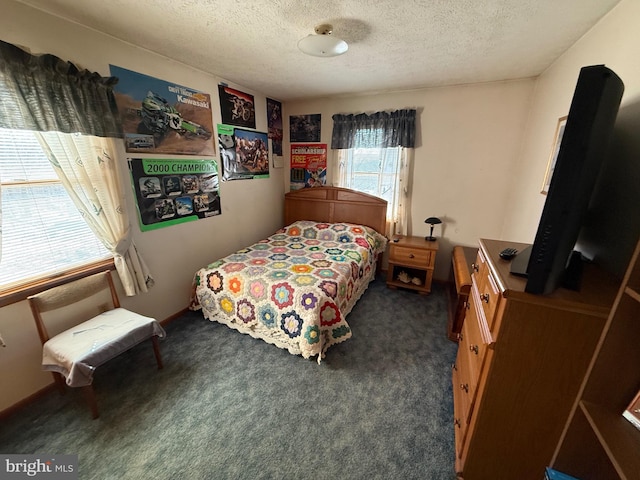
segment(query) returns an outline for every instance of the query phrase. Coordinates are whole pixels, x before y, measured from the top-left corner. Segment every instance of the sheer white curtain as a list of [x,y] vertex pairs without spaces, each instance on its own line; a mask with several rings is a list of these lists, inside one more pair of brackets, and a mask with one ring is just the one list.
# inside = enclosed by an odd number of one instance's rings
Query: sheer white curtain
[[115,139],[78,134],[69,134],[57,132],[37,132],[36,135],[62,183],[76,206],[91,229],[114,256],[114,262],[126,294],[132,296],[146,291],[155,283],[145,263],[133,242],[130,222],[126,207],[119,166],[116,155]]
[[414,153],[414,149],[401,147],[399,161],[400,165],[399,172],[399,185],[397,197],[397,206],[394,221],[394,229],[391,234],[408,235],[409,222],[409,218],[411,210],[411,196],[410,191],[412,166]]
[[[388,203],[387,210],[387,226],[385,234],[390,237],[395,234],[408,235],[408,228],[409,216],[411,211],[410,196],[411,175],[414,149],[401,147],[376,149],[380,164],[380,176],[386,175],[391,181],[379,181],[377,189],[368,190],[364,192],[386,199]],[[354,149],[334,150],[330,160],[328,181],[330,185],[361,190],[358,186],[358,172],[353,171]]]

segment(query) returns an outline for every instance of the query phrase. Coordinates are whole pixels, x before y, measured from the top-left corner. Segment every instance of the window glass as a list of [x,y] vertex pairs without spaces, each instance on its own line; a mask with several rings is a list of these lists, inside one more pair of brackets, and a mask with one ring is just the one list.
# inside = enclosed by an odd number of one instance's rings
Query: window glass
[[350,188],[383,198],[392,206],[397,196],[395,191],[398,187],[399,173],[399,148],[356,148],[349,150],[345,167],[345,187]]
[[0,289],[89,263],[107,258],[111,255],[88,227],[66,192],[32,132],[19,130],[0,129],[0,182],[1,236],[2,246],[0,261]]

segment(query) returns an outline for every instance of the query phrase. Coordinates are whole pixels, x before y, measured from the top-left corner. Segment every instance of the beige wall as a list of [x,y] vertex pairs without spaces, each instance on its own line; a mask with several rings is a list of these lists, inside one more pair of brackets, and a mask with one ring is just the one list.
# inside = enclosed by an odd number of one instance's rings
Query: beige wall
[[[199,267],[262,238],[281,226],[283,211],[283,169],[271,169],[269,178],[220,183],[222,214],[208,219],[141,233],[134,216],[134,239],[150,268],[157,283],[149,293],[132,298],[120,297],[124,306],[159,319],[165,319],[187,307],[193,275]],[[217,87],[220,79],[131,45],[11,1],[4,1],[0,21],[0,39],[29,48],[32,53],[52,53],[105,76],[109,76],[109,63],[211,94],[214,125],[220,122]],[[0,412],[50,383],[51,376],[40,371],[40,346],[33,320],[26,301],[0,309],[0,331],[8,347],[0,349]],[[266,131],[266,101],[264,95],[239,87],[255,96],[257,130]],[[135,216],[136,212],[126,166],[124,147],[121,152],[124,182],[128,196],[129,211]]]
[[316,99],[285,104],[284,109],[287,123],[289,115],[322,113],[321,140],[331,146],[332,114],[341,113],[356,113],[409,108],[416,108],[418,112],[417,137],[411,187],[411,210],[409,233],[416,236],[427,236],[429,228],[423,221],[430,216],[439,216],[445,223],[433,231],[441,239],[434,278],[445,281],[448,277],[452,245],[476,245],[478,237],[499,238],[508,209],[506,201],[514,177],[535,83],[532,78],[516,81],[458,86],[359,96]]

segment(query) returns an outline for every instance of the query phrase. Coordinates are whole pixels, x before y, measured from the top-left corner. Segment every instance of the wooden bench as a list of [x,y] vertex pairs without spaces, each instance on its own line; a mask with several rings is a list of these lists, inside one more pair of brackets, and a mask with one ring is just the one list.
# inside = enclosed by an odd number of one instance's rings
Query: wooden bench
[[458,342],[458,336],[461,331],[467,307],[471,286],[471,264],[475,261],[477,253],[477,248],[473,247],[454,246],[452,253],[452,259],[450,279],[451,288],[449,298],[449,318],[447,332],[448,338],[454,342]]

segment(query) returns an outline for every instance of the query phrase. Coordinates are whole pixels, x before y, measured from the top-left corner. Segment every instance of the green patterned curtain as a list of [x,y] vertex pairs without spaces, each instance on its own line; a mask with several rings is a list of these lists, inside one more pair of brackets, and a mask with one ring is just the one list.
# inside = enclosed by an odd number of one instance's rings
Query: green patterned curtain
[[398,147],[415,148],[416,110],[406,109],[389,112],[378,112],[371,114],[337,114],[332,117],[334,122],[331,149],[345,149],[363,147],[385,148]]
[[64,133],[79,133],[101,137],[122,138],[123,134],[112,87],[119,81],[116,77],[102,77],[97,73],[79,69],[73,64],[50,54],[33,55],[14,45],[0,41],[0,127],[11,129],[38,131],[56,131]]

